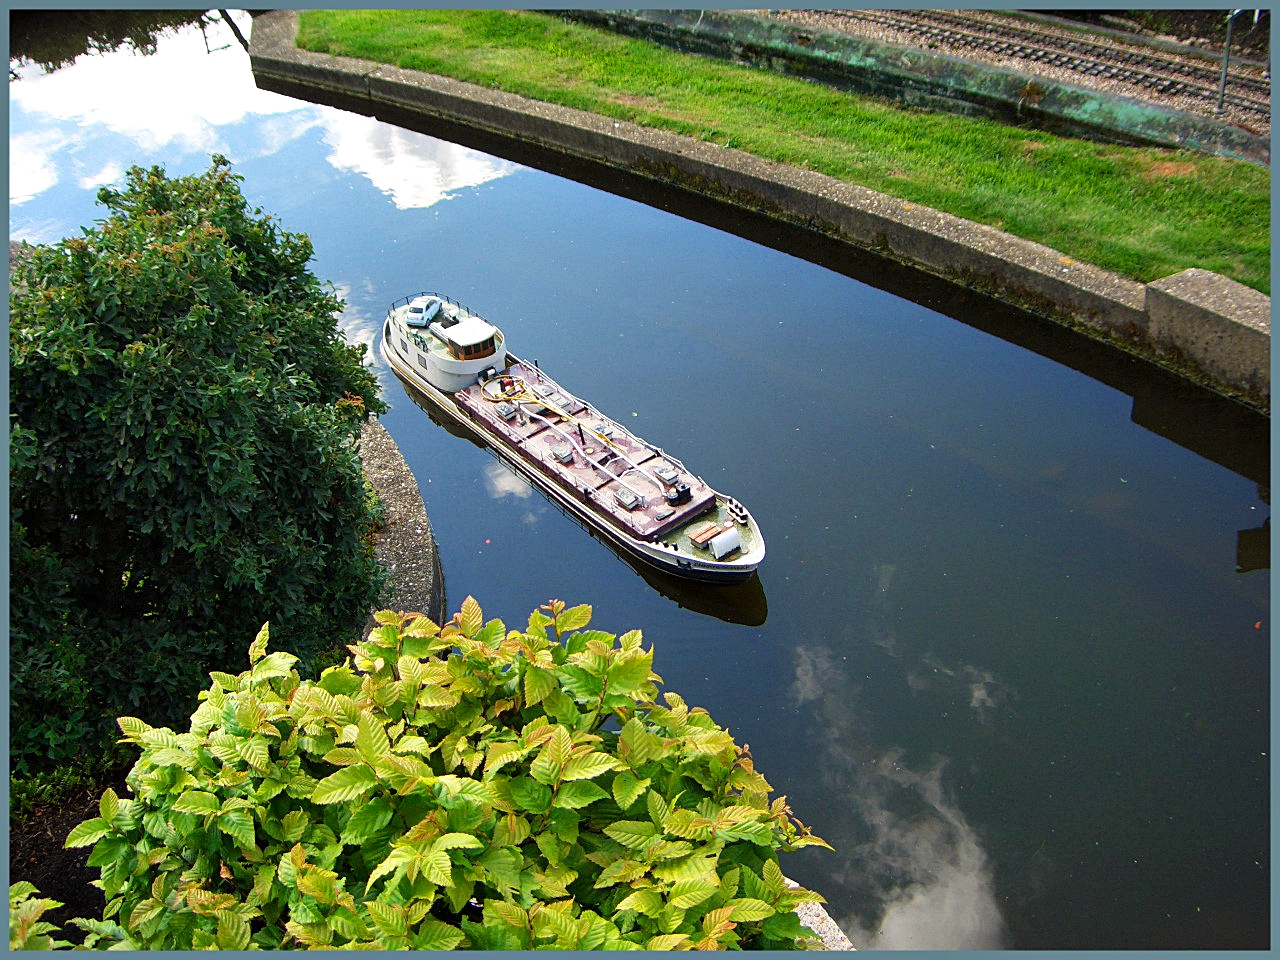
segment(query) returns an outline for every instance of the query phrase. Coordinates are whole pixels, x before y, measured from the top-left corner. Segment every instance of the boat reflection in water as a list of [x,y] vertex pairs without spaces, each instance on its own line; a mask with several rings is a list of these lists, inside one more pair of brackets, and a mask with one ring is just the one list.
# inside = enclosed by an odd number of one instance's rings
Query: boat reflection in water
[[[744,580],[730,583],[709,583],[691,580],[667,574],[633,558],[629,553],[620,549],[585,523],[547,497],[546,501],[571,519],[635,572],[660,594],[683,608],[730,623],[751,626],[760,626],[767,620],[767,600],[757,571]],[[393,372],[412,401],[426,412],[432,422],[454,436],[463,439],[485,451],[507,470],[505,463],[491,447],[479,441],[472,432],[468,431],[437,409],[436,404],[392,368]]]

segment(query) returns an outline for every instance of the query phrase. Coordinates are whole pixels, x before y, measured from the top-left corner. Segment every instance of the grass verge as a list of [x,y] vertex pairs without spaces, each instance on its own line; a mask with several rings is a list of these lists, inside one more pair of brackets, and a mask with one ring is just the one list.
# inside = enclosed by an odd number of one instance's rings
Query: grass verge
[[1191,152],[1103,145],[980,120],[927,113],[841,92],[790,77],[686,54],[534,12],[481,10],[324,10],[302,14],[297,44],[304,49],[361,58],[445,76],[737,148],[767,159],[808,169],[997,228],[1138,281],[1149,282],[1193,266],[1215,271],[1270,294],[1270,173],[1256,165]]

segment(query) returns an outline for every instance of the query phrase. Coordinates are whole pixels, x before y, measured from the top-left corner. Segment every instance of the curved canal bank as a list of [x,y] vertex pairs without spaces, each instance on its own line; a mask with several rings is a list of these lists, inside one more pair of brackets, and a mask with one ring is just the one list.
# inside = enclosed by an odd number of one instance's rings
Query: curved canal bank
[[[381,501],[384,513],[383,525],[375,539],[375,556],[389,575],[390,582],[379,608],[421,612],[437,623],[443,623],[448,618],[442,568],[436,543],[418,484],[397,445],[380,422],[371,418],[362,427],[360,439],[362,462],[365,474]],[[364,629],[365,637],[376,624],[371,615]]]
[[475,130],[493,139],[577,159],[677,187],[734,208],[750,210],[897,261],[1029,311],[1159,365],[1269,414],[1270,372],[1270,297],[1207,270],[1192,269],[1148,284],[1135,282],[998,230],[808,171],[768,162],[736,150],[448,79],[352,58],[310,53],[296,49],[297,12],[274,11],[255,16],[251,47],[251,66],[258,86],[303,99],[320,100],[375,116],[406,112],[424,123]]

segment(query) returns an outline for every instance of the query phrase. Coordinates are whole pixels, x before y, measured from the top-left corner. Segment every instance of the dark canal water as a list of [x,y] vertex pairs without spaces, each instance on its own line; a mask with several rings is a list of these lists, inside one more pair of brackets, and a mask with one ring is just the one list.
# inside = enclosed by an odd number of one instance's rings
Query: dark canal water
[[736,591],[692,590],[642,576],[481,449],[435,425],[377,360],[392,411],[383,419],[418,478],[439,544],[451,610],[469,594],[514,626],[549,597],[592,604],[601,629],[643,629],[666,685],[725,725],[803,820],[837,849],[787,857],[787,872],[827,896],[831,913],[859,947],[1070,948],[1268,947],[1270,939],[1269,445],[1267,424],[984,302],[873,262],[817,249],[788,253],[785,232],[748,224],[762,244],[638,201],[367,118],[255,90],[244,52],[226,36],[193,32],[162,42],[155,58],[116,54],[10,84],[10,236],[50,242],[101,216],[93,194],[135,163],[194,173],[218,150],[232,158],[250,199],[315,242],[314,271],[342,289],[349,337],[371,343],[388,301],[422,287],[446,290],[502,325],[513,347],[747,504],[763,526],[770,550],[757,582]]

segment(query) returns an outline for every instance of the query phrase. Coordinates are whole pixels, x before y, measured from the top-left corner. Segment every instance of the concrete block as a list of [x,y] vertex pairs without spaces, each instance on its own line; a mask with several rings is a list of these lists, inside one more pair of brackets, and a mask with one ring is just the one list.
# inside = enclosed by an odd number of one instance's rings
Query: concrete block
[[1146,288],[1146,308],[1149,319],[1149,335],[1158,352],[1176,354],[1193,362],[1211,377],[1269,398],[1270,386],[1270,297],[1232,280],[1204,269],[1193,268],[1149,284]]

